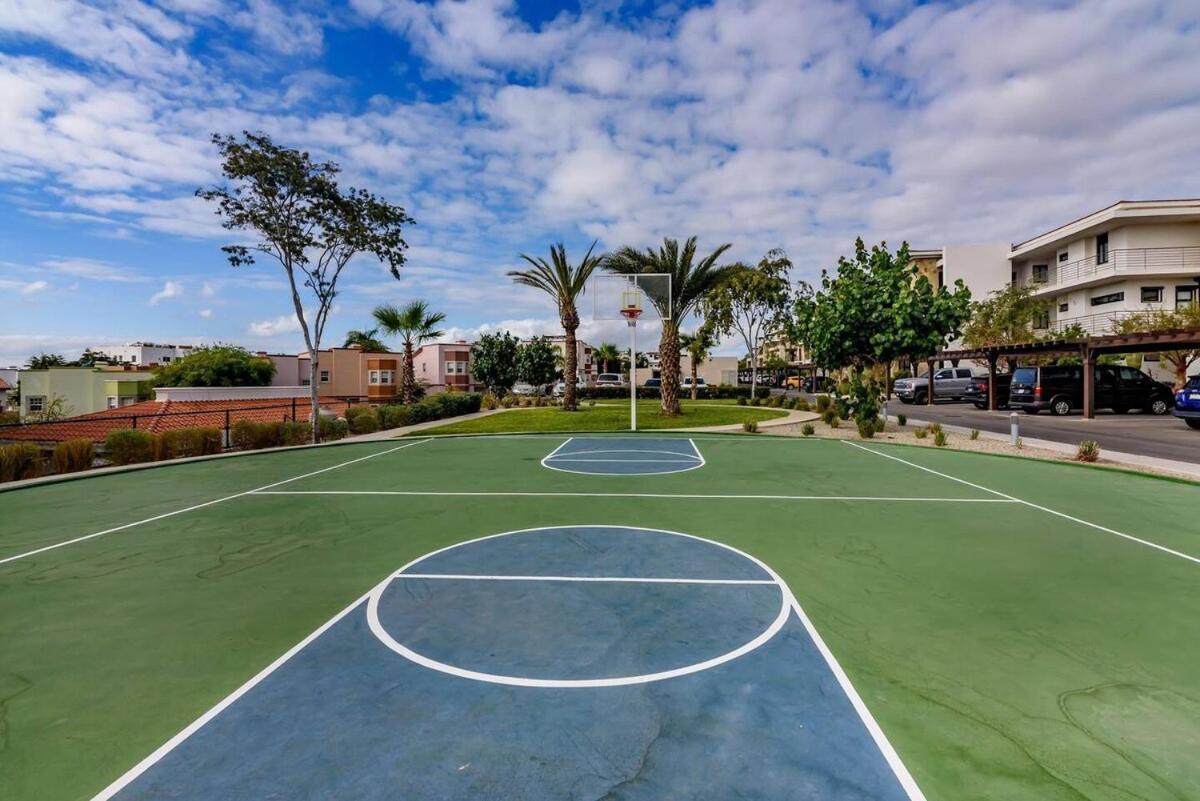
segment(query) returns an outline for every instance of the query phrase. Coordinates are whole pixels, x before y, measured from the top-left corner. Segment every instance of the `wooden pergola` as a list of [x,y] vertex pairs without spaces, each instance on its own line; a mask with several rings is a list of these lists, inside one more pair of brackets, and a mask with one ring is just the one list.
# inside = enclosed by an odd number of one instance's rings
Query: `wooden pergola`
[[1029,343],[989,346],[973,349],[943,351],[927,358],[931,385],[927,394],[926,404],[932,405],[934,401],[932,382],[935,363],[941,361],[955,362],[965,359],[987,362],[989,371],[988,410],[996,410],[996,369],[999,358],[1017,358],[1023,356],[1078,355],[1084,364],[1083,413],[1086,418],[1095,418],[1094,394],[1095,368],[1098,356],[1121,353],[1141,353],[1193,348],[1200,348],[1200,330],[1172,330],[1165,331],[1089,337],[1080,339],[1050,340]]

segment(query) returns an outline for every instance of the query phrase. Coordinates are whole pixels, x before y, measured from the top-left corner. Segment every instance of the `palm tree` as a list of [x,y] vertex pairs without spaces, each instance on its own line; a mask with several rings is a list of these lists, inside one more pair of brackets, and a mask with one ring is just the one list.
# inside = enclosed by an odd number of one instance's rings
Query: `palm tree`
[[443,332],[437,329],[438,325],[445,320],[446,314],[439,312],[431,312],[427,303],[422,300],[414,300],[399,309],[391,305],[382,305],[374,309],[373,316],[379,327],[387,336],[399,336],[403,339],[405,356],[402,374],[402,401],[407,404],[414,401],[416,383],[413,365],[414,348],[430,340],[441,336]]
[[542,290],[555,299],[564,333],[564,387],[563,410],[576,411],[576,386],[578,366],[576,331],[580,323],[575,301],[583,292],[589,279],[602,261],[602,257],[592,255],[596,244],[594,241],[578,266],[572,266],[568,260],[564,245],[560,242],[550,248],[550,261],[540,257],[536,258],[521,253],[521,258],[531,265],[531,269],[507,272],[516,283]]
[[601,343],[594,351],[593,355],[596,360],[600,361],[603,365],[603,372],[607,373],[611,372],[611,364],[614,362],[621,362],[622,354],[615,344],[609,343]]
[[698,366],[710,357],[709,351],[716,345],[712,330],[707,325],[703,325],[693,334],[681,333],[680,338],[680,344],[682,349],[687,351],[689,355],[691,378],[691,400],[696,401],[698,397],[697,376]]
[[692,314],[701,299],[730,269],[726,266],[716,267],[717,260],[732,246],[728,243],[723,244],[701,260],[696,261],[696,237],[691,237],[681,247],[676,239],[664,238],[662,246],[656,251],[650,247],[644,252],[625,246],[605,260],[605,268],[613,273],[628,274],[665,273],[671,276],[670,297],[650,297],[663,319],[659,351],[661,366],[661,415],[676,416],[680,413],[678,393],[679,387],[679,322]]
[[345,337],[343,347],[347,348],[357,345],[363,352],[382,352],[386,351],[386,347],[377,339],[379,328],[377,327],[366,331],[354,330],[348,331]]

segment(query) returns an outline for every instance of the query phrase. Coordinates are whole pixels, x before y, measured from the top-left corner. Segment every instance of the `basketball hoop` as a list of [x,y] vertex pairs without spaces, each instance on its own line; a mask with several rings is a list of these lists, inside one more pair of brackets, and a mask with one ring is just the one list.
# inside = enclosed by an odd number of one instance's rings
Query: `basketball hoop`
[[641,306],[641,292],[634,288],[622,292],[622,306],[619,313],[626,319],[629,326],[635,326],[637,320],[641,315],[643,310]]

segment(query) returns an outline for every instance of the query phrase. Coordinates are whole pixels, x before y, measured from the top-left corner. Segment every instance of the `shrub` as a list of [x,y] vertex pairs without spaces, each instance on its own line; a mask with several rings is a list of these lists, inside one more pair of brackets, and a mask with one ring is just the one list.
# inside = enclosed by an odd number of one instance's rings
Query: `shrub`
[[311,423],[304,421],[286,421],[280,424],[281,440],[281,445],[292,446],[309,444],[311,441],[311,434],[312,430]]
[[918,439],[924,439],[928,433],[928,429],[924,427],[919,427],[913,430],[914,436]]
[[319,437],[321,441],[330,441],[339,440],[347,436],[349,429],[347,421],[335,418],[321,417],[319,421]]
[[165,431],[154,437],[154,449],[155,459],[159,461],[220,453],[222,449],[222,432],[215,428],[183,428]]
[[897,414],[897,424],[902,427],[907,425],[907,419],[906,415],[902,414]]
[[499,407],[500,401],[496,395],[490,391],[486,391],[481,397],[481,408],[487,410],[493,410]]
[[826,425],[834,426],[837,416],[836,410],[831,407],[828,407],[822,411],[821,418]]
[[1015,446],[1018,450],[1023,448],[1023,438],[1019,437],[1018,437],[1016,441]]
[[749,420],[743,422],[743,431],[747,433],[758,433],[758,425],[757,421]]
[[154,461],[154,437],[150,433],[134,429],[112,430],[106,437],[104,443],[104,457],[111,465],[126,465]]
[[810,423],[806,423],[802,426],[801,431],[802,435],[806,437],[811,436],[815,433],[815,427]]
[[309,441],[310,425],[306,423],[278,422],[265,422],[261,423],[247,420],[240,420],[232,426],[231,437],[233,447],[239,450],[252,450],[301,444]]
[[834,403],[832,408],[834,408],[839,418],[843,420],[847,420],[850,418],[852,411],[851,407],[842,400],[838,399]]
[[761,406],[762,400],[758,397],[754,397],[749,400],[749,405],[754,407]]
[[886,421],[882,417],[878,417],[874,419],[874,428],[876,433],[883,433],[886,428]]
[[929,432],[935,434],[942,433],[943,429],[940,423],[935,422],[928,426]]
[[793,408],[800,411],[811,411],[811,404],[805,398],[799,397],[794,400]]
[[835,429],[839,427],[841,419],[835,415],[829,422],[830,427]]
[[832,400],[830,396],[826,394],[821,394],[816,396],[816,410],[823,413],[832,406]]
[[59,474],[82,471],[91,468],[95,457],[95,449],[93,441],[88,438],[76,438],[61,442],[55,447],[51,457],[54,471]]
[[[411,414],[409,406],[402,404],[389,404],[378,409],[378,415],[382,428],[387,429],[396,428],[409,425],[411,420]],[[492,399],[498,403],[498,401],[493,394]]]
[[978,429],[972,429],[970,432],[970,440],[974,441],[978,440],[980,433]]
[[944,447],[947,443],[947,435],[943,431],[939,430],[934,433],[934,443],[936,447]]
[[747,399],[743,397],[739,397],[736,402],[738,406],[744,406],[748,405]]
[[867,439],[873,437],[876,432],[876,430],[874,422],[869,420],[857,420],[856,424],[860,438]]
[[40,448],[30,443],[15,443],[8,445],[0,446],[0,482],[14,481],[39,477],[43,470],[43,459]]
[[346,409],[345,417],[350,431],[355,434],[363,434],[374,433],[380,429],[380,418],[376,410],[369,406],[354,406]]
[[1089,440],[1080,442],[1075,458],[1077,461],[1090,463],[1095,462],[1099,459],[1100,453],[1100,447],[1096,441]]
[[596,405],[596,401],[594,400],[588,400],[586,404],[590,407],[595,407]]

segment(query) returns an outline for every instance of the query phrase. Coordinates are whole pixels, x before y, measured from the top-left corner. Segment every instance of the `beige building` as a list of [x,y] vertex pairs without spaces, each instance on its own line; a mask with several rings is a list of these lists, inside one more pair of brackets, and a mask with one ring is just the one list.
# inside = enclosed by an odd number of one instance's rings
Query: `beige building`
[[[335,348],[319,351],[318,368],[319,393],[321,397],[361,399],[380,402],[394,399],[398,393],[400,371],[404,357],[402,353],[386,352],[365,352],[356,346],[346,348]],[[299,384],[309,386],[310,367],[308,353],[298,355]]]
[[470,371],[471,343],[461,341],[453,343],[433,343],[424,345],[415,351],[413,361],[415,379],[429,390],[435,392],[450,390],[470,391],[474,389],[474,383]]
[[[594,348],[578,337],[576,341],[578,377],[589,385],[595,382],[598,372],[598,366],[595,362],[593,356]],[[565,336],[561,335],[547,336],[546,339],[558,350],[561,357],[565,358]]]
[[1013,246],[1009,255],[1011,282],[1034,286],[1037,296],[1051,300],[1051,309],[1035,326],[1043,331],[1059,330],[1076,323],[1093,335],[1113,333],[1114,325],[1127,316],[1151,310],[1171,310],[1200,301],[1200,200],[1166,200],[1158,201],[1121,201]]

